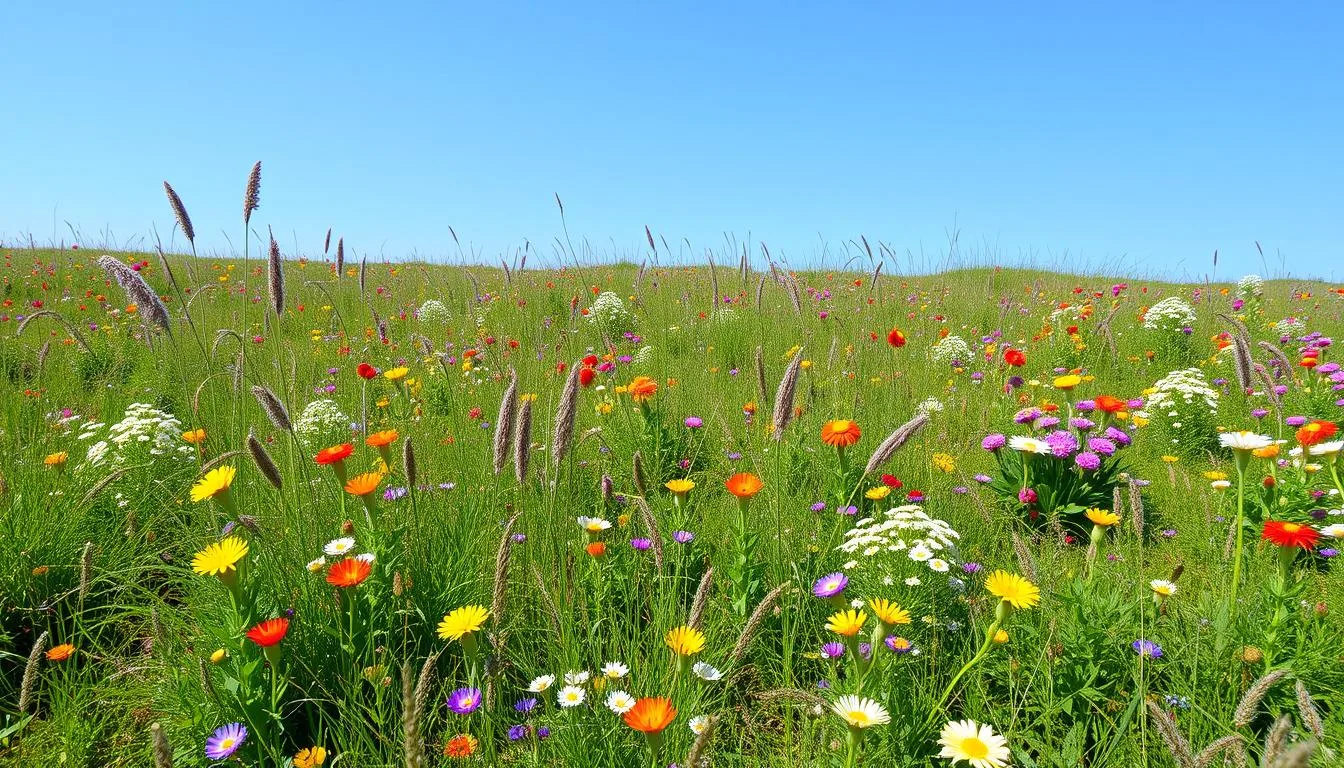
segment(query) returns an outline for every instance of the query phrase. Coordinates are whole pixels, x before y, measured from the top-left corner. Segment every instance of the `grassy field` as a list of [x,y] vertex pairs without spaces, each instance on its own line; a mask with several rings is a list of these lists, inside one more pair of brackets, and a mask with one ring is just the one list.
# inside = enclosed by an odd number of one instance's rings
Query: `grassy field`
[[594,264],[546,270],[348,262],[336,269],[336,245],[277,261],[253,243],[251,260],[63,250],[3,249],[0,566],[0,764],[32,766],[426,766],[431,765],[678,766],[1328,766],[1344,752],[1344,583],[1332,559],[1344,530],[1333,431],[1342,414],[1330,338],[1344,329],[1337,287],[1304,281],[1177,284],[984,268],[923,275],[789,271],[770,265],[672,267]]

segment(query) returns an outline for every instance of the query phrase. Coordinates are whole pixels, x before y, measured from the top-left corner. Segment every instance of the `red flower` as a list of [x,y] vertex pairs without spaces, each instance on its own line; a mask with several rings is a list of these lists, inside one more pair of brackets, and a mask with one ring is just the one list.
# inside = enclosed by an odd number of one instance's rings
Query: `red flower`
[[586,547],[586,553],[593,557],[600,557],[604,555],[606,551],[606,547],[604,543],[600,541],[589,543]]
[[1262,535],[1263,539],[1281,547],[1297,547],[1309,550],[1314,546],[1319,538],[1319,532],[1314,528],[1308,525],[1290,522],[1267,520],[1264,524]]
[[892,328],[887,335],[887,340],[888,344],[895,348],[903,347],[906,343],[906,336],[902,331],[896,328]]
[[371,566],[367,561],[355,558],[348,558],[331,566],[326,577],[327,582],[337,587],[345,588],[357,586],[369,577],[371,570]]
[[1266,488],[1273,488],[1276,484],[1276,479],[1272,476],[1267,476],[1263,478],[1262,485]]
[[368,380],[375,378],[378,374],[376,369],[371,365],[367,363],[361,363],[357,366],[356,373],[362,378]]
[[589,354],[581,359],[582,365],[589,367],[596,366],[599,360],[595,354]]
[[1097,409],[1109,414],[1117,413],[1126,407],[1126,403],[1110,395],[1099,395],[1094,401]]
[[352,443],[344,443],[339,445],[323,448],[314,458],[315,462],[320,465],[328,465],[337,464],[352,455],[354,449]]
[[256,625],[246,633],[246,637],[262,648],[266,648],[279,644],[285,637],[289,627],[289,618],[274,618]]
[[881,481],[884,485],[893,489],[897,490],[903,487],[903,484],[901,480],[895,476],[890,474],[883,474],[881,477]]
[[581,385],[586,388],[591,384],[595,376],[595,370],[591,367],[583,367],[579,373],[579,381]]
[[1331,438],[1338,432],[1338,428],[1333,422],[1314,420],[1296,430],[1296,437],[1299,443],[1304,446],[1314,446]]
[[1020,350],[1010,348],[1004,352],[1004,359],[1007,364],[1014,367],[1020,367],[1026,364],[1026,356],[1024,352]]

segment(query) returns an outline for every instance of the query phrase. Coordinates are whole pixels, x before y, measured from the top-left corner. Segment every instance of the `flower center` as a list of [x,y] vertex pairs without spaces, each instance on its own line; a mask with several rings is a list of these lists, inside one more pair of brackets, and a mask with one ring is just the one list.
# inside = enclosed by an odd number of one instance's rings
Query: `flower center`
[[864,726],[868,724],[871,721],[866,712],[859,710],[854,710],[849,713],[849,718],[855,725]]
[[1294,523],[1285,523],[1283,526],[1283,530],[1287,533],[1293,534],[1298,532],[1302,527],[1301,525]]
[[989,748],[987,744],[977,737],[973,736],[962,739],[961,748],[962,752],[972,759],[981,759],[986,758],[989,754]]
[[232,748],[236,744],[235,739],[231,738],[222,739],[220,743],[220,748],[224,750],[228,750]]

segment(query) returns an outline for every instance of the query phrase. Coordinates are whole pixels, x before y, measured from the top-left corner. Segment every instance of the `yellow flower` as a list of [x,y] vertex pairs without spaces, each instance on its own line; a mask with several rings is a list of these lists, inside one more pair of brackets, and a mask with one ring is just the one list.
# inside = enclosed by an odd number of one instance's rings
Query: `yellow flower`
[[384,377],[390,381],[398,381],[407,376],[409,372],[409,367],[401,366],[384,371]]
[[667,490],[678,496],[684,496],[695,488],[695,483],[688,479],[673,479],[664,484]]
[[295,756],[293,762],[294,768],[317,768],[324,765],[327,754],[325,749],[319,745],[299,751]]
[[196,445],[203,443],[206,437],[206,433],[204,429],[199,429],[184,431],[182,437],[185,442]]
[[607,401],[601,401],[595,407],[595,411],[599,414],[605,416],[610,415],[613,409],[612,403]]
[[214,651],[210,657],[211,664],[218,664],[225,660],[228,656],[227,650],[220,648]]
[[248,544],[242,539],[235,536],[230,536],[222,540],[211,544],[199,552],[193,557],[192,566],[195,573],[205,576],[216,575],[223,575],[234,571],[238,562],[249,553]]
[[228,491],[236,474],[236,469],[232,466],[224,466],[213,469],[209,472],[194,485],[191,490],[191,498],[193,502],[197,502],[216,497]]
[[888,486],[882,485],[871,488],[865,492],[865,498],[876,501],[884,499],[890,494],[891,490]]
[[860,610],[851,609],[837,612],[829,617],[826,625],[827,629],[840,635],[850,637],[856,635],[867,621],[867,614]]
[[801,370],[810,370],[813,364],[811,360],[803,360],[800,364]]
[[1040,598],[1039,588],[1021,576],[1001,570],[996,570],[986,579],[985,586],[989,592],[1014,608],[1030,608],[1039,604]]
[[909,612],[898,605],[886,599],[870,599],[868,603],[878,621],[889,627],[896,625],[908,624],[912,621]]
[[1102,510],[1098,508],[1087,509],[1085,514],[1088,520],[1097,526],[1104,527],[1114,526],[1120,522],[1120,518],[1118,514],[1108,510]]
[[1009,635],[1006,630],[1000,629],[994,634],[993,641],[997,644],[1005,644],[1009,639]]
[[47,455],[44,459],[44,464],[47,466],[63,467],[68,459],[68,453],[63,451]]
[[1175,463],[1179,462],[1180,458],[1178,456],[1168,455],[1163,455],[1161,458],[1163,462],[1170,463]]
[[1070,374],[1057,377],[1053,380],[1053,386],[1058,389],[1067,391],[1072,389],[1079,385],[1082,381],[1081,377],[1075,374]]
[[669,631],[665,637],[665,643],[675,654],[686,657],[700,653],[704,649],[706,642],[705,636],[700,630],[684,625]]
[[491,613],[485,608],[477,605],[469,605],[455,609],[445,616],[438,626],[438,636],[444,640],[460,640],[464,637],[480,630]]
[[950,473],[954,471],[956,467],[956,463],[954,457],[946,453],[933,453],[932,460],[933,466],[937,469],[945,473]]
[[1219,471],[1207,471],[1203,473],[1203,477],[1208,480],[1212,481],[1227,480],[1228,477],[1226,473]]

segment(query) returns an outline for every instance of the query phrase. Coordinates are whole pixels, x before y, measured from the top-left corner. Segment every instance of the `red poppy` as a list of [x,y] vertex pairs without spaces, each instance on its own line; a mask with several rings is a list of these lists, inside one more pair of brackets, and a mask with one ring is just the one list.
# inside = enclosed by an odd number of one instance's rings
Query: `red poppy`
[[1314,546],[1319,538],[1319,532],[1309,525],[1283,521],[1267,520],[1264,524],[1262,534],[1263,539],[1281,547],[1297,547],[1309,550]]
[[368,380],[375,378],[378,374],[376,369],[371,365],[367,363],[361,363],[357,366],[356,373],[362,378]]
[[600,359],[594,354],[589,354],[581,359],[582,365],[590,367],[596,366]]
[[371,570],[371,566],[367,561],[356,558],[347,558],[331,566],[326,577],[327,582],[337,587],[345,588],[357,586],[369,577]]
[[588,387],[592,382],[595,376],[595,370],[591,367],[583,367],[579,373],[579,380],[582,387]]
[[1296,437],[1299,443],[1304,446],[1314,446],[1331,438],[1338,432],[1338,428],[1333,422],[1314,420],[1296,430]]
[[906,343],[906,336],[902,331],[896,328],[892,328],[887,335],[887,340],[888,344],[895,348],[903,347]]
[[1004,352],[1004,359],[1007,364],[1014,367],[1020,367],[1026,364],[1026,356],[1024,352],[1018,349],[1010,348]]
[[352,443],[344,443],[339,445],[323,448],[314,458],[315,462],[320,465],[332,465],[340,462],[352,455],[354,449]]
[[266,648],[279,644],[285,637],[289,627],[289,618],[273,618],[256,625],[246,633],[246,637],[262,648]]
[[1126,407],[1126,402],[1109,395],[1099,395],[1094,401],[1097,409],[1109,414],[1117,413]]
[[883,474],[881,477],[881,481],[884,485],[893,489],[897,490],[903,487],[903,482],[895,476],[890,474]]

